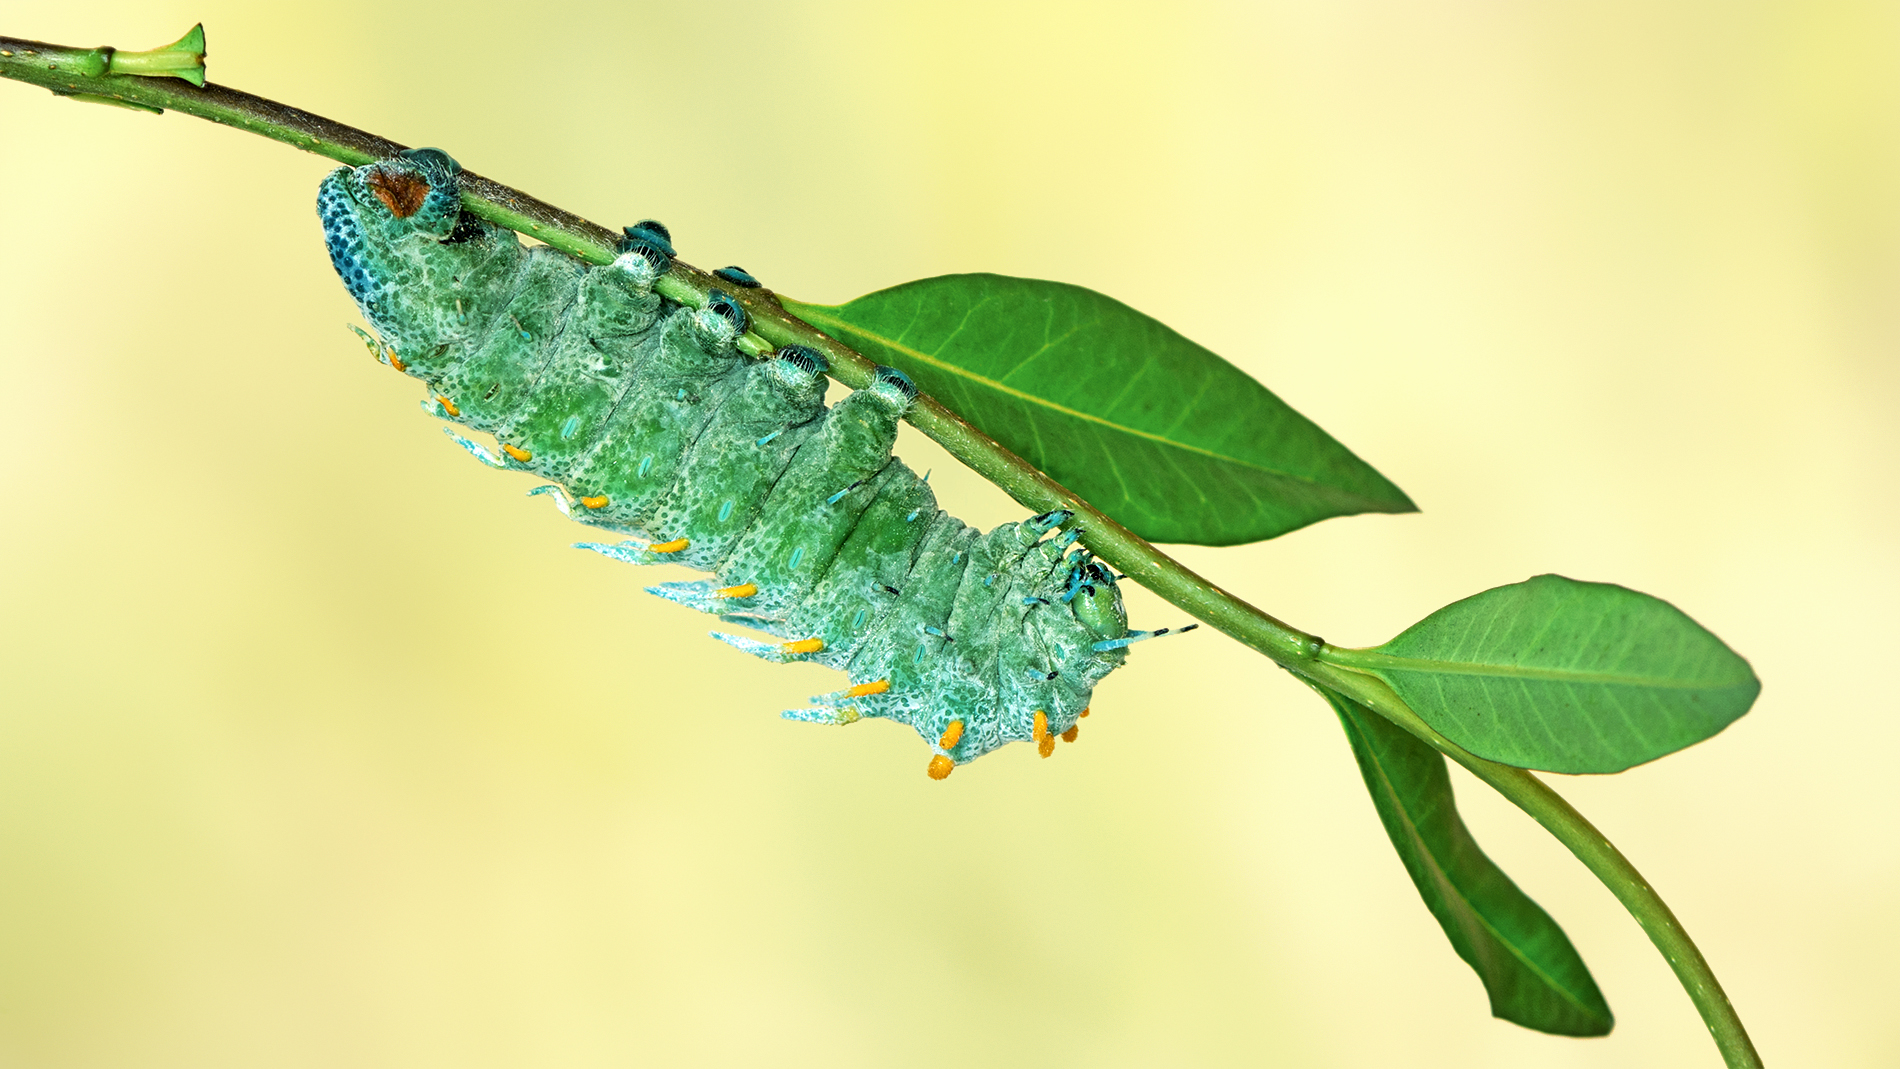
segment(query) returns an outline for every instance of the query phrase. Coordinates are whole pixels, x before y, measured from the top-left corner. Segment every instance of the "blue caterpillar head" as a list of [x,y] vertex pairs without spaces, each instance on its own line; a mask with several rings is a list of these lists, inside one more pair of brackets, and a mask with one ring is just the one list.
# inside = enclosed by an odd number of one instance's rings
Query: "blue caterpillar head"
[[1089,561],[1080,566],[1079,572],[1075,577],[1077,590],[1071,604],[1076,618],[1094,634],[1102,639],[1119,639],[1128,633],[1125,609],[1113,573],[1097,562]]

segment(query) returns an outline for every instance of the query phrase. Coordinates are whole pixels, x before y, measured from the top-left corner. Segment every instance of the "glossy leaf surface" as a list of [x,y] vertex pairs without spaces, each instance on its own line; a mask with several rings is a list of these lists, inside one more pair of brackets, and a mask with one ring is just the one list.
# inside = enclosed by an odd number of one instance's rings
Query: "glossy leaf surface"
[[1517,584],[1495,588],[1442,608],[1375,651],[1347,651],[1339,662],[1368,669],[1386,681],[1429,725],[1476,755],[1513,766],[1567,773],[1611,773],[1663,756],[1714,735],[1747,711],[1761,686],[1746,661],[1670,603],[1623,587],[1546,575]]
[[1380,819],[1422,899],[1459,955],[1478,975],[1488,994],[1493,1015],[1542,1032],[1576,1036],[1601,1036],[1611,1031],[1613,1015],[1582,959],[1557,923],[1521,890],[1480,849],[1459,816],[1443,756],[1377,714],[1336,693],[1321,690],[1339,716]]
[[1358,513],[1414,511],[1411,500],[1364,461],[1235,366],[1150,317],[1095,291],[1060,283],[983,274],[930,278],[880,291],[836,307],[784,302],[791,312],[875,360],[904,370],[927,393],[1123,524],[1151,541],[1230,545],[1270,538],[1328,517]]

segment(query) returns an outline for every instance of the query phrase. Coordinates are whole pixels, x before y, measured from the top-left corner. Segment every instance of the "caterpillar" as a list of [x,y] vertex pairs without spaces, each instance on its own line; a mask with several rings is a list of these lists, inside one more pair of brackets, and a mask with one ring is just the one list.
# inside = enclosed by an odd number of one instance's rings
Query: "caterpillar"
[[[579,544],[621,562],[686,564],[713,577],[651,586],[649,592],[776,638],[771,642],[714,630],[714,637],[771,662],[812,661],[845,671],[851,685],[783,716],[828,725],[881,717],[910,725],[931,746],[930,778],[1013,741],[1033,741],[1046,758],[1059,738],[1074,741],[1096,684],[1125,661],[1128,645],[1164,632],[1130,632],[1115,574],[1087,552],[1061,510],[979,532],[939,509],[927,481],[891,455],[898,427],[918,393],[902,371],[880,366],[872,383],[825,407],[827,360],[813,349],[791,345],[756,361],[738,350],[747,314],[727,293],[714,289],[701,309],[667,300],[653,286],[675,256],[669,231],[651,220],[625,229],[612,264],[589,266],[462,210],[456,162],[441,150],[421,149],[327,175],[319,188],[318,211],[333,266],[377,336],[363,335],[379,359],[428,386],[427,411],[495,438],[498,453],[448,430],[461,446],[488,465],[537,474],[564,514],[626,537],[622,542]],[[759,285],[740,268],[716,275],[737,288]]]

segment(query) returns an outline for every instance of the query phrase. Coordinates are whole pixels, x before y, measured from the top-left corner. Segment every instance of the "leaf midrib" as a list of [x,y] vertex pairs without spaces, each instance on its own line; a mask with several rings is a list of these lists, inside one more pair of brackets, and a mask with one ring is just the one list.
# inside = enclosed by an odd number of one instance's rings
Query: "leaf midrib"
[[1449,889],[1453,896],[1488,933],[1529,971],[1544,981],[1549,989],[1556,992],[1589,1020],[1599,1020],[1596,1010],[1520,949],[1516,942],[1505,937],[1448,872],[1428,846],[1371,743],[1370,737],[1360,732],[1366,743],[1366,751],[1378,776],[1380,784],[1406,829],[1408,837],[1439,879],[1441,887]]
[[1682,690],[1705,690],[1744,686],[1753,679],[1707,680],[1703,681],[1646,676],[1635,676],[1520,665],[1505,665],[1408,657],[1369,650],[1338,651],[1351,656],[1337,657],[1338,662],[1347,666],[1375,671],[1384,670],[1421,672],[1450,675],[1468,675],[1556,682]]
[[1271,467],[1112,421],[1096,415],[1067,407],[949,363],[881,334],[870,331],[835,316],[826,315],[816,309],[837,306],[816,306],[800,304],[798,314],[809,322],[821,321],[829,329],[846,331],[867,338],[953,376],[1042,408],[1122,433],[1266,474],[1317,487],[1325,485],[1319,479]]

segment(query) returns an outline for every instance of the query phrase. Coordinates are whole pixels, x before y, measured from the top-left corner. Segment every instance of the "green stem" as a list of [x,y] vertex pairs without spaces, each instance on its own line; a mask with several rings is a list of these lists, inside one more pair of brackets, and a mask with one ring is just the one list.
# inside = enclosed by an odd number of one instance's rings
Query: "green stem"
[[[1018,457],[938,402],[924,395],[908,421],[964,463],[1032,510],[1069,509],[1089,551],[1186,612],[1308,679],[1346,695],[1385,716],[1468,768],[1548,829],[1623,902],[1670,963],[1708,1025],[1728,1067],[1757,1067],[1761,1062],[1714,975],[1673,914],[1628,861],[1576,811],[1530,773],[1470,755],[1433,730],[1383,684],[1369,676],[1318,660],[1324,644],[1201,578]],[[352,166],[394,155],[407,147],[304,111],[216,85],[195,86],[178,81],[84,73],[99,66],[99,52],[0,37],[0,75],[42,86],[62,95],[183,112],[271,138]],[[464,206],[479,217],[538,239],[590,263],[612,262],[618,234],[479,175],[463,173]],[[740,344],[754,356],[787,344],[805,344],[826,354],[835,378],[854,389],[871,381],[874,363],[786,312],[771,291],[740,289],[731,294],[751,315],[754,329]],[[656,288],[676,302],[703,307],[708,291],[724,283],[678,260]]]

